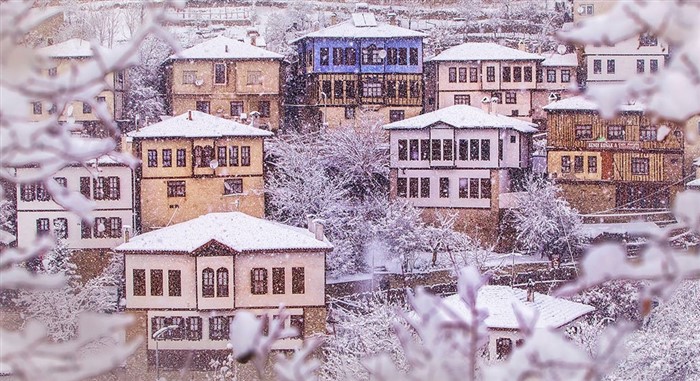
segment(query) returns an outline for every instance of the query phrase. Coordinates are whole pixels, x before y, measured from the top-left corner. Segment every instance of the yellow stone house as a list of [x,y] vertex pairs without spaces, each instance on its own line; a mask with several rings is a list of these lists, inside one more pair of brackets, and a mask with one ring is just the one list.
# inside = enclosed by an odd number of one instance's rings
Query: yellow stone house
[[190,110],[196,110],[224,118],[253,124],[257,127],[274,131],[278,129],[281,120],[282,68],[283,56],[243,42],[220,36],[194,46],[170,57],[165,62],[167,101],[172,115],[178,115]]
[[197,111],[188,111],[182,114],[130,133],[128,139],[131,143],[134,156],[142,160],[141,166],[136,170],[135,207],[137,211],[137,230],[142,233],[192,219],[211,212],[239,211],[255,217],[264,217],[263,139],[272,136],[271,132]]

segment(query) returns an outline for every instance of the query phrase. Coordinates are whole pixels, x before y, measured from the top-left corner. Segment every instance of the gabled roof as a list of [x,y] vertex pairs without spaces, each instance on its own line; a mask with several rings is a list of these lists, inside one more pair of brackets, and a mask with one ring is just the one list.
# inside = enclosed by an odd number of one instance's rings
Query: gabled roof
[[[486,326],[491,329],[519,329],[518,321],[513,308],[514,303],[539,311],[539,316],[534,328],[558,328],[572,322],[582,316],[595,310],[592,306],[534,292],[534,302],[527,302],[527,291],[506,286],[493,286],[487,285],[480,288],[477,297],[477,308],[488,310],[488,316],[485,321]],[[459,295],[455,294],[444,299],[445,304],[457,315],[467,315],[469,311]]]
[[388,124],[383,127],[389,130],[414,129],[422,129],[439,123],[443,123],[459,129],[478,128],[496,128],[513,129],[525,133],[533,133],[538,131],[535,124],[514,118],[494,113],[489,113],[479,108],[467,105],[454,105],[431,112]]
[[545,59],[541,64],[548,67],[559,66],[570,67],[574,67],[578,66],[578,60],[576,54],[572,53],[565,54],[561,54],[554,52],[546,53],[542,55]]
[[468,61],[491,60],[530,60],[541,61],[545,58],[538,55],[492,43],[485,43],[469,42],[448,49],[427,61]]
[[[543,107],[544,110],[549,111],[598,111],[599,109],[598,105],[594,102],[581,96],[576,96],[574,97],[568,98],[553,102]],[[619,111],[624,112],[645,112],[645,105],[641,103],[637,102],[635,103],[620,106]]]
[[231,120],[222,118],[198,111],[189,111],[182,114],[129,133],[128,136],[138,138],[152,138],[175,137],[189,138],[206,137],[235,137],[239,136],[260,137],[268,137],[273,135],[273,133]]
[[350,20],[313,32],[291,41],[292,43],[298,41],[308,38],[393,38],[416,37],[426,37],[426,34],[413,30],[384,23],[378,23],[371,13],[354,13]]
[[316,239],[314,234],[305,229],[294,227],[271,221],[250,216],[240,212],[227,212],[225,213],[210,213],[197,218],[136,236],[129,241],[118,246],[115,250],[125,252],[170,252],[191,253],[197,249],[213,241],[217,242],[239,252],[256,251],[301,250],[330,250],[334,246],[326,240],[321,241]]
[[249,44],[223,36],[219,36],[208,40],[170,56],[167,60],[190,59],[269,59],[282,60],[284,56],[253,45]]
[[[92,44],[88,41],[76,38],[74,38],[63,42],[41,48],[38,51],[39,53],[52,58],[79,58],[92,57],[93,55]],[[106,50],[108,48],[100,47],[98,48]]]

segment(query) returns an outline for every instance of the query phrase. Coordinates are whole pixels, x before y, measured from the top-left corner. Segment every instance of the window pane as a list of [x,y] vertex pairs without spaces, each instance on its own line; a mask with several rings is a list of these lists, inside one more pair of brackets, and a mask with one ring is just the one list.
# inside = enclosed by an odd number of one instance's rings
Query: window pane
[[163,296],[163,270],[150,270],[151,284],[150,292],[151,296]]
[[181,270],[168,270],[168,282],[169,296],[181,296]]
[[273,268],[272,271],[273,280],[272,281],[272,290],[273,294],[285,294],[285,268]]
[[133,296],[146,296],[146,274],[145,269],[133,269]]
[[305,293],[305,276],[303,267],[292,267],[292,294],[301,294]]

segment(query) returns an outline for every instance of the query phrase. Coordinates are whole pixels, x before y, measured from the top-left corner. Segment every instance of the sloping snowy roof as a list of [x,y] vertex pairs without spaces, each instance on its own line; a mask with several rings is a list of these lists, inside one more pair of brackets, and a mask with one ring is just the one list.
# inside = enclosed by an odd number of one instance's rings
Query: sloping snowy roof
[[578,60],[576,54],[572,53],[566,54],[559,54],[555,52],[553,53],[549,53],[544,53],[542,56],[546,59],[541,63],[543,67],[544,66],[550,66],[548,67],[557,66],[563,66],[574,67],[578,66]]
[[[567,110],[574,111],[578,110],[583,111],[598,111],[599,107],[596,103],[581,96],[577,96],[568,98],[553,102],[543,107],[543,109],[548,111]],[[637,103],[620,106],[619,111],[624,112],[645,112],[645,105],[638,102]]]
[[148,252],[152,251],[183,252],[190,253],[213,240],[240,252],[250,251],[293,250],[329,250],[333,247],[327,240],[321,241],[316,239],[314,234],[305,229],[290,226],[275,222],[253,217],[240,212],[227,212],[225,213],[210,213],[191,220],[139,235],[134,237],[129,241],[118,246],[115,250],[120,251],[135,251]]
[[372,14],[362,13],[357,13],[352,15],[352,19],[305,35],[291,41],[292,43],[307,38],[391,38],[414,37],[426,37],[426,34],[409,29],[383,23],[372,22],[373,18]]
[[693,162],[693,165],[698,166],[700,166],[700,157],[696,158]]
[[253,45],[223,36],[219,36],[203,42],[192,47],[184,50],[177,54],[171,55],[168,59],[268,59],[277,59],[282,60],[284,56]]
[[[39,53],[49,57],[58,58],[70,58],[93,57],[93,52],[90,41],[74,38],[63,42],[48,46],[38,49]],[[107,48],[101,47],[99,49],[105,49]]]
[[431,112],[388,124],[383,128],[391,130],[410,129],[420,129],[428,127],[437,123],[444,123],[456,128],[502,128],[513,129],[525,133],[533,133],[538,131],[535,124],[495,113],[491,114],[479,108],[467,105],[454,105]]
[[129,133],[128,136],[139,138],[176,137],[190,138],[201,137],[250,136],[257,137],[266,137],[274,135],[270,132],[231,120],[222,118],[198,111],[189,111],[182,114]]
[[541,61],[545,58],[539,55],[507,47],[493,43],[485,43],[469,42],[448,49],[427,61],[465,61],[488,60],[534,60]]
[[618,234],[641,235],[658,233],[660,230],[659,226],[652,222],[630,222],[628,223],[607,223],[587,224],[583,224],[581,230],[581,234],[586,237],[593,238],[597,237],[604,233],[611,234]]
[[[539,318],[535,326],[537,328],[559,328],[573,321],[582,316],[595,310],[592,306],[538,293],[534,294],[534,302],[527,302],[527,291],[506,286],[484,286],[479,289],[477,297],[477,307],[488,311],[488,316],[485,321],[486,326],[491,329],[518,329],[519,325],[513,308],[513,304],[520,304],[539,311]],[[459,295],[455,294],[444,299],[446,305],[456,314],[465,315],[469,313],[465,304],[461,299]]]
[[690,181],[687,183],[686,182],[686,186],[693,187],[700,187],[700,179],[697,179]]

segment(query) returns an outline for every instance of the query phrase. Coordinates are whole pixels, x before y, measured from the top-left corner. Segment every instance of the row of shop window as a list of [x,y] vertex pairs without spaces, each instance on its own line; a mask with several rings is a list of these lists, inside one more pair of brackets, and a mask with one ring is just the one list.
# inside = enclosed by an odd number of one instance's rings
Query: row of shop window
[[[397,196],[401,198],[430,198],[431,194],[430,190],[431,178],[427,177],[411,177],[409,178],[401,177],[397,179]],[[470,198],[471,199],[491,199],[491,180],[488,178],[459,178],[458,197],[462,199]],[[450,198],[450,178],[442,177],[439,180],[439,198]]]
[[[452,139],[398,139],[398,160],[403,161],[423,161],[427,160],[440,161],[449,161],[453,160],[454,143]],[[459,139],[457,142],[457,154],[458,160],[465,161],[470,160],[491,161],[491,141],[488,139]]]
[[[240,149],[240,166],[251,166],[251,150],[250,146],[216,146],[216,160],[219,167],[232,166],[239,166],[239,147]],[[193,150],[193,165],[196,167],[209,167],[214,159],[214,146],[195,146]],[[172,149],[162,149],[161,167],[172,167],[173,163],[172,153]],[[158,167],[158,150],[150,148],[147,152],[147,163],[148,167]],[[186,149],[176,149],[176,167],[186,167]]]

